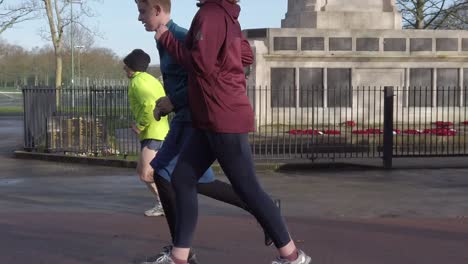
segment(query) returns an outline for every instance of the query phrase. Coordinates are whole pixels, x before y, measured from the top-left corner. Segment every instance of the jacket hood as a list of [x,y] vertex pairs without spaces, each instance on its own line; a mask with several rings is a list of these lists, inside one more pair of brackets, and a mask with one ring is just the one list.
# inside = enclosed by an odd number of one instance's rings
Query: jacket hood
[[226,0],[208,0],[204,3],[206,4],[209,3],[213,3],[218,5],[222,7],[225,11],[231,18],[233,21],[234,23],[238,19],[241,9],[239,5],[235,3],[232,3]]

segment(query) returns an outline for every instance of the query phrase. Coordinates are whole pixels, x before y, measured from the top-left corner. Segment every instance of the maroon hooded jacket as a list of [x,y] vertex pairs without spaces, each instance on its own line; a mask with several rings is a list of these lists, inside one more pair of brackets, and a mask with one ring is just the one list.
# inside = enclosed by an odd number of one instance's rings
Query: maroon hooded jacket
[[225,0],[207,0],[201,7],[194,18],[184,44],[180,42],[167,30],[157,42],[163,45],[175,60],[187,69],[189,78],[189,103],[194,127],[220,133],[246,133],[254,130],[254,114],[246,93],[246,82],[243,67],[253,63],[253,55],[248,41],[243,37],[238,19],[240,7]]

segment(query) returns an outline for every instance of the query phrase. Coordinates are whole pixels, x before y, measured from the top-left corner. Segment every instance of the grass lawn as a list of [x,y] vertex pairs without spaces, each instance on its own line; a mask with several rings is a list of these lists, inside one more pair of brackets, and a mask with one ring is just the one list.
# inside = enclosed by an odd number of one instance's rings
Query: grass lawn
[[13,87],[0,87],[0,92],[21,92],[21,89],[19,90]]
[[16,114],[23,113],[23,108],[20,106],[0,106],[0,114]]

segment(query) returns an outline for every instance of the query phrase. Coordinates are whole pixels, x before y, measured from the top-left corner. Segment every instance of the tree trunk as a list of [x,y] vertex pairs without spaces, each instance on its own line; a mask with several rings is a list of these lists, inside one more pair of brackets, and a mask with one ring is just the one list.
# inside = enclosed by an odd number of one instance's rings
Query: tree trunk
[[62,88],[62,63],[63,65],[62,59],[62,55],[58,54],[56,54],[56,69],[55,84],[55,88],[59,89]]
[[57,107],[61,104],[61,100],[62,80],[62,56],[60,53],[56,53],[56,74],[55,78],[56,98],[56,105]]
[[416,21],[416,29],[424,29],[425,27],[425,23],[424,18],[425,20],[424,8],[427,0],[417,0],[416,7],[416,17],[415,15]]

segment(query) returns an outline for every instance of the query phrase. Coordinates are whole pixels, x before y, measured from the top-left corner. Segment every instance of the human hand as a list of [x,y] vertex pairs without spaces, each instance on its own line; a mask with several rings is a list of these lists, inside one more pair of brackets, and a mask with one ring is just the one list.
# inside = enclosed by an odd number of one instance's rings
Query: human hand
[[159,98],[156,102],[156,107],[165,115],[172,112],[174,109],[174,107],[169,97],[167,96],[166,96]]
[[139,177],[141,181],[146,183],[149,184],[154,183],[154,179],[153,175],[155,174],[151,173],[141,173]]
[[156,30],[155,39],[157,40],[161,39],[160,38],[168,29],[165,25],[161,24]]
[[142,132],[137,128],[137,127],[135,123],[132,123],[131,128],[134,133],[138,135]]
[[163,115],[162,111],[157,107],[155,107],[153,111],[153,115],[156,121],[160,121],[160,120]]

